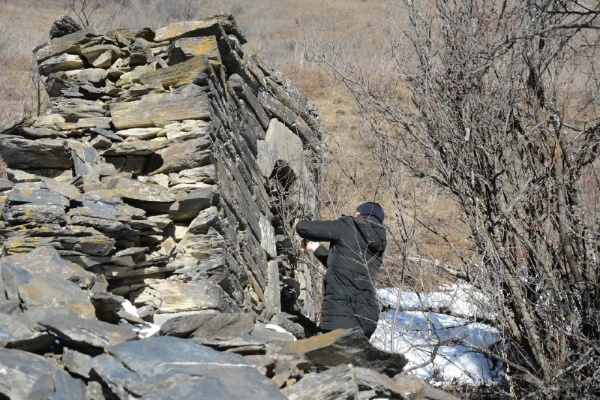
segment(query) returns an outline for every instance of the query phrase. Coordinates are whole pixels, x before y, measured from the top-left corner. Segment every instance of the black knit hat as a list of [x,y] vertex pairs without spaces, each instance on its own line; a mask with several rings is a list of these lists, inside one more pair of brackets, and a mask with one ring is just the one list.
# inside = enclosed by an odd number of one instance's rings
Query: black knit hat
[[371,215],[375,217],[382,223],[384,219],[384,212],[382,208],[378,203],[370,202],[360,204],[357,208],[357,210],[361,215],[366,216]]

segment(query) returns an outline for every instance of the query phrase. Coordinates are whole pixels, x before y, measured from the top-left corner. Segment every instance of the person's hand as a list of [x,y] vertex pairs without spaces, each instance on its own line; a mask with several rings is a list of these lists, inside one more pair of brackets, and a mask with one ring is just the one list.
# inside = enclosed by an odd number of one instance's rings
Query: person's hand
[[313,252],[319,247],[319,243],[318,242],[308,241],[306,239],[302,239],[301,244],[303,250],[308,251],[313,251]]

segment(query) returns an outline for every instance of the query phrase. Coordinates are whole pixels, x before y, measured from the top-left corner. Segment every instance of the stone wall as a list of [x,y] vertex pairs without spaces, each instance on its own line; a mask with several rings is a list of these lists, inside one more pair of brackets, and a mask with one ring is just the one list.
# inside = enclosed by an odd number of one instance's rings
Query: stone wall
[[298,218],[317,215],[320,159],[320,139],[318,115],[301,90],[281,74],[243,52],[244,37],[231,14],[198,21],[176,23],[156,31],[145,29],[136,32],[122,29],[100,34],[81,28],[67,18],[54,24],[51,41],[33,50],[50,100],[47,114],[0,128],[0,156],[7,165],[8,179],[0,179],[0,234],[3,256],[28,252],[41,246],[53,246],[62,258],[106,278],[110,293],[131,300],[143,317],[159,324],[176,315],[210,311],[252,313],[265,321],[297,311],[314,320],[319,287],[315,272],[297,259],[292,228]]

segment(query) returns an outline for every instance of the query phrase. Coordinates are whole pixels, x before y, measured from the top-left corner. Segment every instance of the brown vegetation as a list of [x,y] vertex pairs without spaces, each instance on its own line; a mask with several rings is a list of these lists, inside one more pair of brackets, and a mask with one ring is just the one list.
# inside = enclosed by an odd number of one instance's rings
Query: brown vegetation
[[[366,71],[353,55],[316,37],[311,55],[352,92],[364,127],[363,138],[372,142],[381,162],[382,177],[379,186],[399,195],[393,196],[394,210],[402,209],[401,195],[405,175],[422,177],[440,190],[451,193],[462,219],[467,223],[474,248],[471,255],[455,246],[460,268],[445,270],[484,293],[487,300],[480,305],[493,320],[507,342],[500,350],[478,349],[490,357],[503,363],[511,373],[511,388],[520,398],[529,395],[541,398],[590,398],[597,396],[600,385],[597,371],[600,364],[599,238],[598,157],[600,150],[600,114],[597,101],[600,85],[597,63],[600,46],[600,14],[597,7],[563,0],[520,2],[438,1],[430,8],[406,0],[397,10],[408,14],[410,22],[383,42],[380,71]],[[396,224],[401,253],[408,262],[414,236],[408,219],[399,218]],[[457,243],[439,232],[439,223],[429,218],[422,224],[452,245]],[[405,14],[390,15],[390,31],[396,30]],[[396,87],[408,83],[412,89],[410,97],[400,95]]]

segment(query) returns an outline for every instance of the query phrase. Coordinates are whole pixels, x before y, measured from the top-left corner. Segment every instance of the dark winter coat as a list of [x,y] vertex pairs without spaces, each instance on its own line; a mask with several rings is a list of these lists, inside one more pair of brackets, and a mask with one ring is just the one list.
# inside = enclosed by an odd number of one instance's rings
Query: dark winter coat
[[300,221],[295,228],[300,236],[311,241],[326,241],[330,243],[329,250],[321,245],[313,254],[328,268],[324,280],[324,296],[320,328],[325,331],[361,327],[368,338],[372,335],[376,327],[380,311],[374,286],[382,260],[383,253],[386,246],[386,237],[383,225],[375,217],[359,217],[345,216],[337,220],[327,221]]

